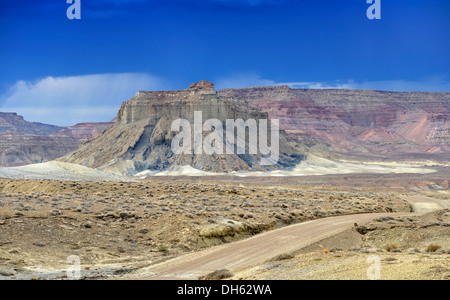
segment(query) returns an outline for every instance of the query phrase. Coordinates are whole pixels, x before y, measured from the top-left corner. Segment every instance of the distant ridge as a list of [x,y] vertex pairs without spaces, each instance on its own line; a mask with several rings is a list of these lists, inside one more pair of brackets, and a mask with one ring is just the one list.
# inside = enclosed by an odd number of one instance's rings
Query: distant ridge
[[364,160],[425,160],[450,161],[450,92],[399,92],[364,90],[334,89],[292,89],[287,86],[272,86],[270,87],[239,88],[218,90],[218,94],[224,97],[233,97],[242,99],[251,106],[267,112],[270,118],[280,119],[280,126],[291,138],[299,143],[309,145],[307,150],[324,155],[335,155]]
[[18,132],[36,135],[40,135],[44,136],[52,134],[58,131],[63,129],[64,127],[34,122],[25,121],[23,117],[14,112],[8,113],[0,112],[0,132],[10,131],[11,132]]
[[230,117],[279,119],[283,135],[282,160],[275,168],[286,168],[310,154],[331,159],[345,159],[366,161],[449,162],[450,158],[450,92],[401,92],[337,89],[293,89],[286,85],[215,90],[214,85],[206,80],[192,84],[188,89],[177,91],[140,91],[128,101],[123,103],[115,119],[105,123],[83,123],[65,128],[46,124],[28,122],[16,113],[0,113],[0,166],[20,165],[46,161],[66,155],[62,160],[96,168],[104,168],[126,174],[133,174],[147,170],[164,170],[173,165],[188,165],[201,170],[217,172],[244,171],[260,171],[265,169],[258,165],[256,157],[247,156],[233,157],[173,156],[170,151],[170,142],[174,135],[168,128],[175,117],[191,118],[195,110],[201,110],[205,119],[213,117],[221,120]]
[[8,113],[0,112],[0,167],[11,167],[44,162],[53,160],[65,155],[77,149],[80,142],[91,138],[99,134],[105,129],[113,124],[113,122],[99,123],[83,123],[72,126],[66,128],[52,125],[34,122],[28,122],[21,116],[16,113]]

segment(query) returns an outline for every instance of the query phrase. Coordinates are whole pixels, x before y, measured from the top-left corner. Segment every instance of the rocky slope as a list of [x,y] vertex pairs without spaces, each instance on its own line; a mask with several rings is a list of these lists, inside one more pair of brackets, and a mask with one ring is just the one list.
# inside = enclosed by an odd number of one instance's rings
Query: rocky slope
[[101,133],[104,129],[113,124],[112,122],[100,123],[83,123],[68,127],[67,128],[51,125],[26,121],[20,116],[15,113],[0,113],[0,167],[11,167],[44,162],[53,160],[77,149],[80,142],[91,138]]
[[[271,166],[262,166],[261,161],[262,156],[260,152],[256,154],[249,154],[248,147],[245,154],[224,154],[201,154],[174,154],[171,148],[172,142],[177,133],[171,130],[172,121],[180,118],[188,120],[192,126],[191,139],[194,135],[194,115],[196,111],[202,113],[202,123],[209,119],[216,119],[225,124],[227,119],[259,120],[268,118],[267,114],[260,110],[249,106],[244,102],[227,97],[219,96],[214,89],[214,85],[206,81],[202,81],[191,85],[188,89],[177,91],[162,92],[158,91],[152,92],[140,91],[128,101],[123,103],[118,113],[116,123],[96,138],[81,144],[78,150],[60,159],[66,162],[81,164],[89,167],[100,168],[121,173],[134,175],[139,172],[150,169],[157,170],[162,170],[174,165],[181,166],[189,165],[201,170],[217,172],[246,171],[264,171],[270,169],[281,169],[289,166],[293,166],[300,161],[302,157],[288,142],[283,132],[281,132],[278,163]],[[203,140],[211,132],[203,132]]]
[[62,156],[78,147],[79,141],[70,137],[62,136],[43,136],[17,132],[11,132],[0,132],[0,167],[7,167],[20,166],[30,164],[39,163],[52,160]]
[[10,131],[11,132],[17,132],[29,134],[38,135],[44,136],[52,134],[58,131],[63,129],[63,127],[45,124],[34,122],[29,122],[24,120],[24,118],[16,113],[8,113],[0,112],[0,132]]
[[218,90],[220,96],[242,98],[250,105],[267,112],[270,118],[280,119],[280,128],[285,130],[288,135],[300,143],[308,145],[316,152],[326,153],[333,152],[342,155],[367,159],[418,160],[429,159],[447,162],[450,158],[450,93],[414,92],[392,92],[361,90],[337,90],[291,89],[287,86],[277,86],[273,87],[262,87]]

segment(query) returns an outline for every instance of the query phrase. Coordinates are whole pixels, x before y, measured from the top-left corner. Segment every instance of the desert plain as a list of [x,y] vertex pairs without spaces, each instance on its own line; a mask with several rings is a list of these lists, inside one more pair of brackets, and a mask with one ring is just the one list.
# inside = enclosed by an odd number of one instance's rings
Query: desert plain
[[[80,279],[341,279],[368,279],[369,257],[374,254],[379,259],[380,267],[379,279],[450,279],[450,225],[448,168],[437,166],[431,174],[358,174],[286,177],[186,176],[151,177],[127,182],[111,181],[105,182],[60,180],[0,179],[0,279],[71,279],[67,271],[73,264],[73,257],[79,258]],[[258,256],[264,243],[257,239],[277,230],[279,237],[284,239],[289,246],[280,243],[274,251]],[[229,250],[246,253],[251,259],[248,263],[227,264],[222,254]],[[188,269],[176,273],[158,272],[175,261],[184,262]],[[313,223],[345,216],[347,224],[328,221],[332,227],[321,229]],[[306,223],[305,231],[311,235],[304,237],[293,235],[287,229]],[[196,265],[194,259],[205,262],[211,258],[209,267]],[[250,248],[239,248],[242,241],[249,241]]]

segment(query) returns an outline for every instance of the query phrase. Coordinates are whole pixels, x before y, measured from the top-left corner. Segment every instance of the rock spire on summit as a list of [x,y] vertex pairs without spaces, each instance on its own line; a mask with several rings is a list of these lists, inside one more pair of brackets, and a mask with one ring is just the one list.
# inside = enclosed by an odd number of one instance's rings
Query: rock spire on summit
[[202,81],[195,83],[191,84],[189,88],[190,89],[214,89],[214,84],[206,80],[202,80]]

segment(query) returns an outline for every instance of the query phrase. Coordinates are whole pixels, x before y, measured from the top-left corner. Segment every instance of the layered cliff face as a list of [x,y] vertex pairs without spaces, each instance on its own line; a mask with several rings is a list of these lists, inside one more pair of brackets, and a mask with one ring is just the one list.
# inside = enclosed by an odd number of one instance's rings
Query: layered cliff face
[[291,89],[287,86],[277,86],[273,87],[263,87],[221,90],[217,92],[222,96],[243,98],[249,105],[268,112],[270,118],[280,119],[280,128],[285,130],[288,135],[299,143],[309,145],[309,151],[323,153],[334,153],[355,158],[393,160],[428,159],[446,161],[450,160],[450,93],[412,92],[394,92],[355,90],[333,90]]
[[56,159],[69,153],[77,149],[80,142],[94,137],[113,124],[112,122],[102,123],[88,123],[78,124],[67,128],[46,124],[25,121],[23,117],[13,113],[0,113],[0,167],[7,167],[18,166],[49,161]]
[[73,138],[62,136],[54,136],[56,137],[35,135],[24,133],[6,131],[8,132],[0,132],[0,167],[11,167],[44,162],[53,160],[64,155],[78,147],[79,141]]
[[[117,116],[113,121],[105,123],[84,123],[65,128],[44,124],[27,122],[15,113],[0,113],[0,166],[20,165],[51,160],[76,150],[62,159],[66,161],[131,174],[147,169],[162,170],[174,165],[189,165],[202,170],[221,172],[281,169],[292,166],[304,158],[303,154],[313,154],[334,158],[346,158],[366,160],[390,160],[394,161],[417,160],[450,161],[450,92],[439,93],[419,92],[409,93],[351,90],[319,90],[291,89],[287,86],[261,87],[223,90],[215,91],[213,83],[202,81],[180,91],[148,92],[141,91],[122,105]],[[201,112],[203,121],[217,118],[225,127],[227,119],[260,120],[280,119],[280,158],[274,166],[261,165],[262,154],[251,155],[247,144],[244,154],[235,155],[219,154],[208,155],[193,154],[175,155],[170,146],[177,132],[170,129],[173,121],[180,118],[193,125],[195,112]],[[204,132],[202,138],[206,138],[209,132]],[[247,130],[247,139],[251,132]],[[194,141],[194,132],[190,136]],[[77,148],[80,141],[85,141]]]
[[[280,133],[278,161],[271,165],[264,165],[260,162],[264,156],[259,152],[255,154],[249,151],[249,143],[247,140],[245,154],[240,154],[236,151],[227,154],[225,150],[221,153],[194,153],[194,144],[191,152],[181,154],[173,152],[172,141],[180,132],[172,129],[172,125],[175,120],[185,120],[193,126],[188,134],[191,141],[195,141],[194,128],[197,121],[202,124],[209,119],[219,121],[225,128],[226,120],[254,120],[257,125],[260,120],[268,120],[268,114],[258,109],[251,107],[241,100],[219,96],[214,89],[214,85],[206,81],[192,84],[188,89],[179,91],[149,92],[140,91],[128,101],[123,103],[118,113],[116,123],[96,138],[81,144],[78,150],[62,158],[62,161],[80,164],[91,167],[104,169],[132,175],[145,170],[163,170],[173,166],[183,166],[188,165],[201,170],[216,172],[249,171],[262,171],[274,169],[280,169],[296,165],[302,158],[286,139],[283,132]],[[215,128],[208,131],[203,131],[200,136],[203,142],[210,134],[219,128]],[[251,128],[246,128],[246,134],[250,137],[253,133]],[[196,113],[202,115],[200,121],[195,118]],[[183,140],[182,145],[188,141]]]
[[55,159],[77,148],[78,144],[76,140],[67,137],[51,138],[48,136],[64,128],[46,124],[25,121],[24,118],[16,113],[8,113],[0,112],[0,167],[19,166],[29,164],[42,162]]
[[16,113],[8,113],[0,112],[0,132],[7,132],[5,131],[13,132],[17,132],[36,135],[46,136],[54,133],[58,131],[63,129],[63,127],[56,126],[52,125],[26,121],[24,118]]
[[51,135],[53,137],[61,137],[66,136],[77,140],[81,142],[88,140],[102,133],[106,129],[114,124],[116,122],[112,121],[110,122],[105,122],[83,123],[75,124],[75,125],[67,127]]

